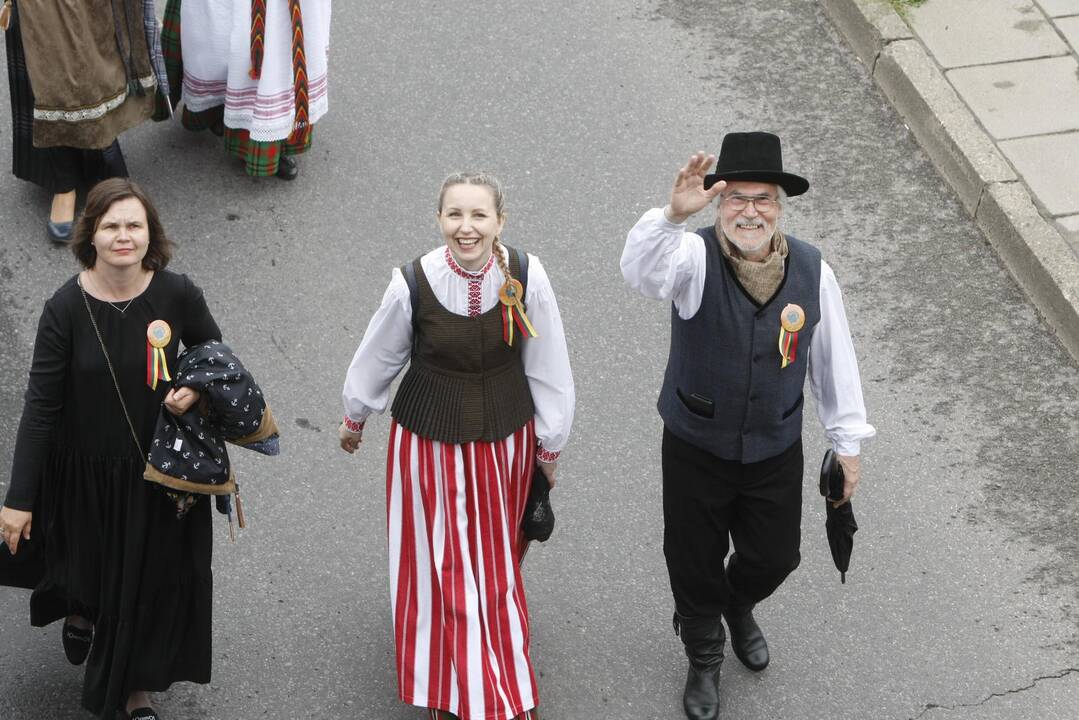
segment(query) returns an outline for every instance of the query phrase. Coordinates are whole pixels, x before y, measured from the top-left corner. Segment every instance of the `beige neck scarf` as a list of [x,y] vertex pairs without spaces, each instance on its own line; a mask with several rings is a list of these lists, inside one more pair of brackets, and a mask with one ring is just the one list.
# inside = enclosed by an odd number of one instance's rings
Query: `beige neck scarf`
[[764,304],[773,296],[783,280],[785,261],[788,254],[788,244],[784,234],[777,229],[771,241],[772,250],[763,261],[756,262],[743,258],[722,232],[718,232],[722,252],[729,262],[738,280],[752,298],[759,304]]

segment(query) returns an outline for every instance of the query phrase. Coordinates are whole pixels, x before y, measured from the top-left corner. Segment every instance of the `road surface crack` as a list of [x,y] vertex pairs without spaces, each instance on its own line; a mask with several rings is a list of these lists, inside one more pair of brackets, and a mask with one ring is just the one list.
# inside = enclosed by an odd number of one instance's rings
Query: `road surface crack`
[[1079,674],[1079,668],[1067,668],[1056,673],[1036,677],[1027,685],[1017,688],[991,693],[981,700],[974,703],[961,703],[950,705],[927,703],[917,715],[913,716],[908,720],[918,720],[928,713],[933,710],[953,710],[981,706],[996,698],[1000,698],[1009,695],[1022,693],[1033,688],[1041,682],[1047,680],[1061,679],[1072,674]]

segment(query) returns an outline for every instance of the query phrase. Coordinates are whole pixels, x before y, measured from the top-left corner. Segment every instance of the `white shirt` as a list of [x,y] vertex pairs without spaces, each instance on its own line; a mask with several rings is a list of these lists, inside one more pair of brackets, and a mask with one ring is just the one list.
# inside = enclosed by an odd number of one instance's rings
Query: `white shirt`
[[[574,416],[575,391],[561,317],[549,279],[539,259],[529,254],[528,282],[525,294],[527,314],[537,332],[537,338],[525,338],[516,332],[514,342],[523,342],[522,358],[525,373],[535,408],[535,431],[542,448],[541,459],[554,460],[567,444]],[[411,298],[407,284],[399,268],[395,267],[380,306],[371,319],[347,372],[342,395],[346,417],[354,423],[363,423],[371,413],[382,414],[389,403],[389,388],[410,357],[413,331]],[[436,297],[447,310],[464,317],[470,314],[469,285],[480,285],[479,304],[473,296],[471,312],[487,312],[497,303],[504,276],[496,262],[490,262],[482,271],[470,272],[455,263],[446,246],[441,246],[422,256],[421,265]]]
[[[836,452],[843,455],[859,455],[861,440],[875,436],[876,430],[867,423],[858,367],[840,290],[832,268],[821,260],[820,301],[821,318],[813,333],[808,361],[808,372],[811,391],[816,402],[818,417]],[[661,207],[646,212],[628,234],[620,264],[625,282],[646,297],[672,301],[681,319],[688,320],[696,314],[702,302],[706,270],[706,251],[704,238],[693,232],[687,232],[685,223],[676,224],[667,219]]]

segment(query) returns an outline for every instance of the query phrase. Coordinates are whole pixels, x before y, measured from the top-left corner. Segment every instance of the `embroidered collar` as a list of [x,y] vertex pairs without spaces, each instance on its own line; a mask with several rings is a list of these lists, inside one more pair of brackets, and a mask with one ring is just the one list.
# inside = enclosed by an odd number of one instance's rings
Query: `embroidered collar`
[[445,260],[450,269],[463,278],[470,280],[477,280],[487,273],[495,261],[494,251],[484,267],[476,271],[470,271],[460,266],[454,258],[449,246],[445,247]]

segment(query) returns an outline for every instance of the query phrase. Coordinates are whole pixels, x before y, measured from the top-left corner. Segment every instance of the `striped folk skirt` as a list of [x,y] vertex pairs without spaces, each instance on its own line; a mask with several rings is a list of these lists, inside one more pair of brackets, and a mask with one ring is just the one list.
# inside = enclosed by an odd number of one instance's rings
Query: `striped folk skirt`
[[529,621],[520,566],[527,545],[520,528],[533,470],[536,441],[532,421],[504,440],[457,445],[441,443],[414,434],[394,421],[391,428],[387,467],[387,511],[390,585],[400,699],[411,705],[448,711],[465,720],[508,720],[537,706],[538,696],[529,651]]

